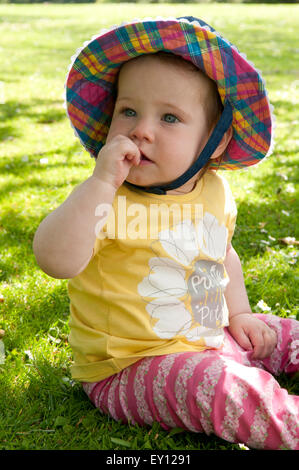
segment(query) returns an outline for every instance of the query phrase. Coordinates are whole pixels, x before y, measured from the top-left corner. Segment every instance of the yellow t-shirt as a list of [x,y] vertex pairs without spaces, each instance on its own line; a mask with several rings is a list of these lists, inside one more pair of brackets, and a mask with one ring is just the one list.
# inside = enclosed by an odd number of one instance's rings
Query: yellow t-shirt
[[223,342],[223,327],[228,325],[228,312],[223,293],[228,282],[228,278],[223,264],[227,246],[233,235],[237,211],[229,186],[225,179],[212,171],[208,171],[190,193],[182,195],[157,195],[131,189],[124,184],[117,192],[105,226],[99,234],[94,247],[93,256],[86,268],[77,276],[69,280],[68,287],[71,314],[69,341],[73,351],[74,363],[71,368],[73,378],[89,382],[98,381],[114,374],[144,357],[187,351],[199,351],[209,348],[220,348]]

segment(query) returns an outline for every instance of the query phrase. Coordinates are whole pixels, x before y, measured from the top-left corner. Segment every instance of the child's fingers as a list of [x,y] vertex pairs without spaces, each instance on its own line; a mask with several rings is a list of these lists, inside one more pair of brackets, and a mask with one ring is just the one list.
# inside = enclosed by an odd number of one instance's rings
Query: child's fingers
[[244,350],[252,351],[251,359],[263,359],[271,355],[277,343],[277,336],[275,330],[269,327],[262,321],[255,318],[250,315],[238,315],[231,319],[231,323],[229,327],[231,333],[235,339]]
[[141,156],[138,148],[136,146],[137,151],[128,153],[125,155],[127,159],[128,160],[134,165],[136,166],[139,165]]
[[116,156],[116,158],[125,161],[129,162],[130,164],[137,165],[139,164],[141,156],[139,149],[133,141],[127,137],[122,135],[117,135],[109,141],[109,145],[113,146],[114,151],[113,152]]
[[252,357],[254,359],[260,359],[262,358],[264,354],[265,344],[264,338],[262,332],[259,330],[252,330],[254,331],[250,331],[250,340],[253,346],[253,350]]
[[133,159],[140,156],[140,152],[137,146],[131,139],[126,136],[119,134],[110,139],[107,139],[106,146],[113,154],[119,158],[126,159],[130,161],[135,160]]
[[266,328],[266,329],[252,333],[251,338],[252,344],[253,342],[254,350],[252,356],[253,359],[263,359],[269,356],[273,351],[276,345],[277,341],[277,337],[275,331],[270,329],[271,328]]
[[277,335],[275,331],[273,329],[269,328],[264,332],[264,333],[265,353],[264,357],[267,357],[271,355],[277,344]]
[[127,137],[119,134],[119,135],[109,138],[98,154],[98,158],[96,164],[93,174],[98,177],[101,181],[105,181],[117,188],[121,185],[126,178],[132,166],[139,164],[141,155],[139,149],[135,143]]
[[248,351],[251,351],[253,348],[252,344],[248,336],[244,330],[241,327],[237,334],[237,340],[240,346],[244,349]]
[[130,140],[131,146],[131,150],[129,154],[130,158],[131,161],[133,165],[139,165],[141,157],[141,153],[139,149],[135,143],[131,141]]

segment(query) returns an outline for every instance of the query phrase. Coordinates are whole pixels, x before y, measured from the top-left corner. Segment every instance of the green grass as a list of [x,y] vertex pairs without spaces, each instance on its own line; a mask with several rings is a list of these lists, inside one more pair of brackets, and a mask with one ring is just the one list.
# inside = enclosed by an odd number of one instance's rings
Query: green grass
[[[71,380],[69,370],[71,352],[67,343],[69,306],[66,290],[67,281],[55,280],[45,275],[37,266],[32,251],[32,239],[40,221],[63,201],[73,188],[89,176],[93,167],[93,162],[75,138],[65,115],[62,96],[67,69],[74,51],[102,28],[131,18],[161,15],[176,16],[190,14],[206,20],[239,46],[263,73],[278,120],[275,153],[266,162],[251,170],[226,174],[238,203],[239,214],[234,244],[243,262],[246,284],[252,308],[262,299],[271,307],[273,313],[282,316],[298,316],[298,288],[297,247],[284,245],[279,239],[289,236],[298,239],[298,186],[299,125],[298,116],[299,90],[299,58],[297,40],[299,21],[298,5],[169,5],[99,4],[94,5],[0,5],[1,62],[0,79],[4,101],[0,106],[0,205],[0,328],[5,330],[4,342],[6,359],[0,370],[0,449],[239,449],[238,445],[227,443],[215,437],[175,431],[168,433],[156,425],[151,429],[123,425],[100,415],[88,400],[78,384]],[[299,394],[298,383],[284,376],[278,379],[291,393]],[[49,159],[45,165],[39,161],[43,158]]]

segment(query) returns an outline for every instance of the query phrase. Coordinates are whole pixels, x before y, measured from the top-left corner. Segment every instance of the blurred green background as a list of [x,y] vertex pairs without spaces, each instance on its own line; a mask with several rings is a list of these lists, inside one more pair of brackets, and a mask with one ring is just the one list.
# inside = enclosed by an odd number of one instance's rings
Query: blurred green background
[[[239,449],[238,445],[226,443],[220,439],[176,431],[167,433],[155,425],[153,430],[122,425],[100,415],[86,398],[79,385],[71,380],[69,369],[71,354],[67,340],[68,331],[69,305],[66,289],[67,281],[51,279],[38,268],[32,252],[32,240],[40,221],[60,204],[74,188],[91,174],[94,163],[75,137],[65,114],[63,93],[65,80],[71,57],[79,47],[102,29],[136,17],[190,15],[204,19],[237,46],[262,71],[277,120],[275,132],[276,145],[273,155],[260,165],[245,171],[226,173],[238,205],[237,227],[233,242],[242,260],[246,285],[252,308],[282,316],[298,317],[298,256],[299,222],[298,218],[299,92],[299,7],[294,4],[251,4],[203,3],[161,4],[108,3],[55,5],[48,3],[32,5],[0,4],[0,11],[0,270],[0,329],[5,331],[0,352],[0,449]],[[298,382],[280,376],[279,381],[292,393],[298,393]]]

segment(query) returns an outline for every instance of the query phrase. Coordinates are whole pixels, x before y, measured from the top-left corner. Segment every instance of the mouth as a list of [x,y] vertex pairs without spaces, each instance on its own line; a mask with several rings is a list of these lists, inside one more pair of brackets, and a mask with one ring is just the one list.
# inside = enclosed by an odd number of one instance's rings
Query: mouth
[[143,165],[153,163],[141,150],[140,152],[141,154],[140,165]]

